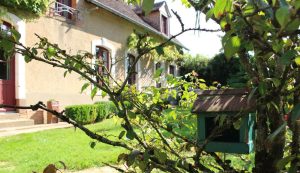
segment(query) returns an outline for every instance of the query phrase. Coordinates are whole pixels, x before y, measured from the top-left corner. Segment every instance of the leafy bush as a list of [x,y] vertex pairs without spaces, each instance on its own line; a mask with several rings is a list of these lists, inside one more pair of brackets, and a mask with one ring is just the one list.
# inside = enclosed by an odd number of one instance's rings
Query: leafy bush
[[79,123],[84,124],[89,124],[93,123],[98,122],[108,117],[115,112],[115,107],[113,103],[111,102],[98,102],[94,104],[79,105],[75,105],[69,106],[65,108],[65,112],[66,116],[71,118],[72,119],[73,119]]

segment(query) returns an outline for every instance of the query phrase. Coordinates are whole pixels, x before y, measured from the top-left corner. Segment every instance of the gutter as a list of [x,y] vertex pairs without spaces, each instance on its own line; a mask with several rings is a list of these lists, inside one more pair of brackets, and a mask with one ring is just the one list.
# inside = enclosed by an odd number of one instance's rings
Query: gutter
[[[149,26],[143,24],[134,20],[127,16],[112,8],[103,4],[96,0],[85,0],[90,3],[91,3],[108,11],[128,21],[139,26],[160,36],[167,40],[170,38],[160,32]],[[171,42],[187,50],[190,50],[184,46],[180,43],[176,42],[173,40],[171,40]]]

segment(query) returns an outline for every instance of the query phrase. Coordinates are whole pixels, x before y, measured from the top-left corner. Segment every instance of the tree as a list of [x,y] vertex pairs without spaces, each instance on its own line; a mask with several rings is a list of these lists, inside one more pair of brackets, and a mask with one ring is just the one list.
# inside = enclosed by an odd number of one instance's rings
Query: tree
[[[296,172],[299,164],[299,126],[296,121],[300,115],[300,84],[299,29],[300,1],[294,0],[263,0],[251,1],[241,0],[237,1],[229,0],[205,0],[201,1],[181,0],[188,7],[192,7],[206,14],[207,19],[215,20],[226,34],[222,39],[225,55],[229,59],[237,53],[240,61],[249,77],[249,87],[253,88],[251,95],[255,95],[257,99],[255,157],[255,167],[252,172],[279,172],[287,167],[290,172]],[[154,168],[166,172],[217,172],[221,171],[236,172],[245,171],[243,167],[239,169],[227,162],[223,161],[218,153],[207,153],[202,150],[204,146],[197,143],[194,135],[195,127],[192,120],[193,116],[184,111],[190,108],[197,95],[190,88],[204,87],[203,82],[190,74],[193,82],[188,82],[169,76],[167,78],[168,84],[166,88],[149,87],[146,92],[137,91],[134,87],[127,85],[128,77],[121,83],[116,82],[111,76],[103,76],[86,61],[93,56],[88,53],[73,55],[69,55],[57,45],[50,43],[46,38],[38,36],[40,41],[35,47],[27,47],[18,42],[20,35],[12,29],[11,35],[1,32],[0,48],[8,52],[16,52],[24,54],[27,62],[34,60],[46,63],[56,68],[62,68],[66,70],[66,75],[71,72],[80,74],[88,82],[82,87],[83,91],[88,85],[93,84],[92,98],[100,90],[108,95],[118,109],[116,116],[122,120],[123,130],[118,137],[113,139],[108,139],[105,135],[93,132],[69,118],[64,116],[63,112],[50,111],[41,103],[26,107],[17,107],[21,109],[42,109],[50,112],[65,121],[84,131],[87,135],[96,140],[110,145],[124,148],[129,151],[120,155],[118,160],[125,161],[127,166],[139,168],[142,172],[151,172]],[[187,31],[203,31],[210,32],[217,31],[198,27],[194,28],[185,28],[183,22],[175,11],[175,15],[181,23],[182,31],[168,40],[155,45],[147,44],[149,40],[149,34],[138,34],[138,40],[134,46],[138,54],[135,59],[134,64],[142,57],[154,50],[161,55],[161,50],[170,40]],[[169,96],[176,97],[178,92],[182,93],[180,103],[181,107],[176,109],[167,104]],[[221,126],[215,129],[225,129],[234,123],[234,119],[230,119]],[[291,134],[292,138],[290,146],[286,141],[287,132]],[[153,4],[154,0],[142,2],[147,8]],[[134,69],[128,69],[128,76],[133,73]],[[121,140],[125,135],[130,141]],[[102,62],[96,62],[98,66],[102,66]],[[286,122],[284,116],[288,115]],[[243,158],[238,161],[243,163]],[[157,75],[162,72],[158,70]],[[97,82],[101,80],[101,85]],[[18,45],[15,49],[14,45]]]
[[242,66],[239,61],[238,57],[234,57],[228,60],[227,60],[223,52],[210,59],[197,55],[194,57],[190,56],[186,56],[181,66],[180,72],[182,76],[193,71],[195,71],[198,75],[198,77],[204,79],[209,86],[216,82],[222,84],[222,86],[226,86],[238,88],[245,87],[248,79]]

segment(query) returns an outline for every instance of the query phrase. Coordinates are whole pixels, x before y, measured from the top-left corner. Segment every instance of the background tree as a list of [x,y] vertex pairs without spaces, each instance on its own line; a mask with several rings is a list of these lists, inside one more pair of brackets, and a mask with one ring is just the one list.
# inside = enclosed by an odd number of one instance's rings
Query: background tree
[[[226,34],[222,39],[225,56],[229,59],[236,54],[250,79],[249,87],[253,88],[251,95],[256,95],[257,100],[255,156],[255,167],[252,172],[270,172],[275,173],[289,168],[289,172],[296,172],[299,164],[299,127],[296,120],[300,117],[300,87],[299,68],[300,64],[299,49],[300,1],[294,0],[268,0],[247,1],[243,0],[205,0],[199,1],[183,0],[187,7],[191,7],[206,14],[207,18],[216,21]],[[33,47],[27,47],[18,42],[20,35],[12,29],[11,35],[1,32],[0,48],[8,52],[15,52],[24,54],[27,62],[35,60],[46,63],[56,68],[62,68],[66,70],[65,75],[72,72],[77,73],[87,80],[82,90],[93,84],[92,98],[99,90],[108,95],[117,108],[116,116],[122,121],[121,125],[124,129],[117,138],[109,138],[103,134],[93,132],[64,115],[64,113],[48,110],[43,103],[25,107],[17,107],[21,109],[30,109],[35,110],[40,109],[48,111],[65,121],[79,128],[92,138],[98,141],[114,146],[123,147],[129,151],[118,156],[120,161],[124,161],[127,166],[135,168],[143,172],[151,172],[154,168],[166,172],[218,172],[222,171],[237,172],[246,171],[245,167],[239,168],[222,160],[219,153],[207,153],[202,150],[205,145],[199,145],[195,138],[195,123],[194,116],[188,113],[196,95],[190,88],[205,88],[202,81],[190,74],[193,82],[187,82],[168,75],[167,79],[168,85],[164,88],[159,89],[151,86],[143,92],[137,91],[135,87],[127,85],[128,77],[120,83],[110,76],[103,76],[93,67],[103,65],[103,62],[90,65],[90,59],[93,55],[86,53],[70,55],[56,45],[48,42],[47,38],[38,36],[41,41]],[[138,40],[134,46],[137,54],[133,67],[139,59],[155,50],[158,55],[162,53],[161,49],[172,39],[185,32],[198,30],[209,32],[218,31],[198,27],[194,28],[185,28],[181,18],[174,11],[175,15],[181,23],[182,31],[168,40],[155,45],[148,44],[150,39],[148,34],[137,34]],[[182,93],[179,107],[175,108],[168,104],[167,99],[171,95],[176,96],[178,92]],[[235,123],[235,119],[228,119],[222,126],[218,126],[214,129],[225,129]],[[142,1],[146,11],[155,1]],[[290,133],[292,137],[291,141],[287,141],[286,134]],[[240,164],[244,161],[245,157],[240,157]],[[135,71],[131,68],[127,76]],[[125,136],[130,140],[121,140]],[[286,122],[284,117],[289,114]],[[101,81],[101,86],[97,81]]]
[[180,72],[182,76],[193,71],[195,71],[198,75],[198,77],[205,80],[208,86],[212,85],[215,83],[220,83],[224,86],[227,86],[237,88],[245,87],[248,80],[246,73],[243,68],[240,62],[238,57],[233,57],[227,60],[224,53],[216,54],[212,59],[198,55],[194,57],[190,55],[185,57],[181,65]]

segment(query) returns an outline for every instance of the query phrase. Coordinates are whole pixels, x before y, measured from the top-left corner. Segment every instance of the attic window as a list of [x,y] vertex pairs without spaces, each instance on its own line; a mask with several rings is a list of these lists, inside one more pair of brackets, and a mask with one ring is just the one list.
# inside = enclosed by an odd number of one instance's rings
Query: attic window
[[162,32],[167,35],[168,35],[168,18],[164,16],[162,16]]

